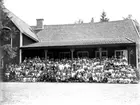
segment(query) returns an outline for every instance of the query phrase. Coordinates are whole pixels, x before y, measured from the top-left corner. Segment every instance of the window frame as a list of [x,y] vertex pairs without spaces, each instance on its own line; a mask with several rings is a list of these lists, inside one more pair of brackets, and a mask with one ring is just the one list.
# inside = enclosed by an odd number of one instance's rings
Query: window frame
[[83,57],[83,53],[86,53],[88,58],[89,56],[89,52],[87,51],[77,51],[77,57],[79,57],[79,54],[82,53],[82,57]]
[[[104,57],[108,57],[108,51],[106,50],[102,50],[101,53],[101,58]],[[95,51],[95,56],[96,58],[100,58],[100,51]],[[106,56],[102,56],[103,51],[104,52],[106,52]],[[99,53],[99,57],[97,57],[97,53]]]
[[101,57],[108,57],[108,51],[107,50],[103,50],[102,52],[101,50],[101,54],[104,52],[106,52],[106,56],[101,55],[103,56]]
[[[99,51],[95,51],[95,58],[100,58],[100,52]],[[97,53],[99,53],[99,57],[97,57]]]
[[[123,53],[122,54],[125,52],[123,51],[127,51],[127,60],[128,58],[128,51],[127,50],[115,50],[115,59],[116,57],[116,52],[121,52],[122,51]],[[119,58],[120,60],[120,57]]]

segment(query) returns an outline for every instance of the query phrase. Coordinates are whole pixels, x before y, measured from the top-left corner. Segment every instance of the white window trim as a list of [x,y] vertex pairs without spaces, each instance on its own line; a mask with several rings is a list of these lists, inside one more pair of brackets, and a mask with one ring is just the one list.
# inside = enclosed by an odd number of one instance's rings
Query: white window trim
[[127,60],[128,58],[128,51],[126,50],[115,50],[115,58],[116,56],[116,52],[125,51],[127,51]]
[[115,58],[116,56],[116,52],[120,52],[125,50],[115,50]]
[[[108,57],[108,51],[106,50],[101,51],[101,53],[106,52],[106,56],[105,57]],[[103,57],[104,57],[104,56]]]
[[[102,57],[107,57],[108,57],[108,52],[107,50],[102,50],[101,53],[102,55],[102,51],[103,52],[106,52],[107,55],[105,56]],[[95,51],[95,57],[97,57],[97,53],[100,53],[100,51]],[[101,57],[103,56],[101,55]]]
[[80,57],[78,55],[81,53],[87,53],[88,58],[89,56],[89,52],[87,51],[78,51],[77,53],[77,57]]

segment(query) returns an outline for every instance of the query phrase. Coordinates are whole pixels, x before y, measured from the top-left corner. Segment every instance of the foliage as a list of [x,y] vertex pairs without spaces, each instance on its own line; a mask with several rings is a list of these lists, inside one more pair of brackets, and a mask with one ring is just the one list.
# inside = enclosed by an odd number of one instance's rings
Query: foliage
[[10,44],[4,44],[4,41],[11,40],[11,38],[13,39],[16,35],[18,32],[18,31],[14,25],[13,24],[9,17],[8,16],[8,12],[7,14],[4,10],[5,8],[2,1],[4,0],[0,0],[0,41],[3,42],[0,46],[2,46],[4,53],[4,57],[13,58],[16,56],[16,49],[18,48],[13,47],[12,48]]
[[109,20],[110,19],[106,17],[106,12],[103,11],[101,15],[100,22],[108,22]]
[[1,29],[0,34],[0,40],[1,40],[5,41],[10,40],[11,36],[10,38],[10,30],[5,28],[6,29],[2,28],[4,29]]
[[126,19],[132,19],[132,15],[130,13],[127,17],[123,17],[124,21]]
[[13,59],[15,57],[16,57],[17,52],[16,54],[17,47],[11,47],[11,45],[9,44],[5,44],[4,46],[3,44],[4,56],[7,56],[5,57],[9,58]]

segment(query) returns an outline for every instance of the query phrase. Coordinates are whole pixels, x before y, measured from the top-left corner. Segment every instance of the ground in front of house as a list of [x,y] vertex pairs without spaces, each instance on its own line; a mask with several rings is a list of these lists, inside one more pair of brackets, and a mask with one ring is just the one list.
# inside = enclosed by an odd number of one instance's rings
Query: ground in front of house
[[1,105],[140,105],[140,84],[114,84],[86,83],[0,83],[0,88],[2,92],[0,92],[0,97]]

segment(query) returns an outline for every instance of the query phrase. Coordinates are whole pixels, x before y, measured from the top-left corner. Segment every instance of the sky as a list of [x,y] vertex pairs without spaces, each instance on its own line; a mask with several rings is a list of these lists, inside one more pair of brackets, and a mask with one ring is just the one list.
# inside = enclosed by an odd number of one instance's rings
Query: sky
[[7,8],[17,16],[30,25],[36,25],[36,19],[42,18],[44,19],[44,23],[45,25],[62,24],[72,24],[79,20],[79,19],[84,20],[82,21],[86,23],[90,21],[93,16],[95,22],[96,22],[100,21],[100,17],[102,12],[105,11],[107,15],[107,17],[111,20],[109,21],[122,20],[124,16],[125,17],[126,17],[130,14],[132,15],[132,19],[136,19],[140,24],[140,0],[4,0],[4,4],[6,7]]

